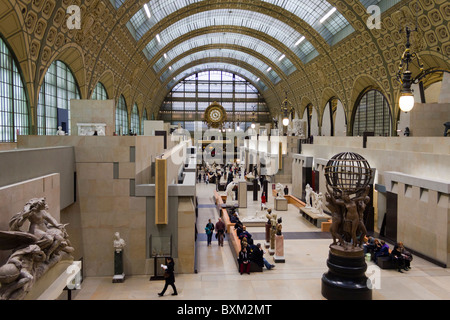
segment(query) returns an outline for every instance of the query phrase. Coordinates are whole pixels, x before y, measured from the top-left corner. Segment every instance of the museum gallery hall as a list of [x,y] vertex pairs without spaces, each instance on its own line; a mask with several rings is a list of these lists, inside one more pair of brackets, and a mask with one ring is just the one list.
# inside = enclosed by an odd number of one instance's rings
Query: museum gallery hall
[[[271,315],[282,311],[276,304],[271,308],[267,301],[337,300],[450,300],[450,2],[441,0],[183,0],[0,0],[0,300],[133,300],[178,302],[183,314],[211,315],[238,312]],[[201,301],[220,302],[233,309],[194,308]],[[235,310],[232,302],[246,302]]]

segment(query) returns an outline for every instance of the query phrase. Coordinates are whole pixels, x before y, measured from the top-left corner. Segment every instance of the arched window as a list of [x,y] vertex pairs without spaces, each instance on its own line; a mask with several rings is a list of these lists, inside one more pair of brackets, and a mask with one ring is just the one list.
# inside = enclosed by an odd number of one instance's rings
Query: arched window
[[70,99],[81,99],[79,88],[70,69],[64,62],[57,60],[51,64],[45,76],[44,81],[41,87],[39,95],[39,101],[37,109],[38,131],[38,135],[55,135],[58,129],[58,126],[62,126],[63,131],[70,134]]
[[29,113],[25,88],[14,58],[11,52],[4,41],[0,37],[0,142],[13,142],[17,141],[17,132],[20,135],[25,135],[29,134]]
[[131,131],[135,134],[140,134],[139,117],[138,107],[137,104],[134,104],[134,105],[131,116]]
[[224,125],[224,129],[236,129],[238,121],[241,129],[245,132],[251,125],[253,121],[262,125],[272,122],[272,118],[264,98],[255,86],[248,80],[234,73],[220,70],[210,70],[195,73],[186,77],[176,84],[164,101],[160,110],[159,120],[162,120],[176,126],[181,125],[181,127],[191,132],[200,127],[202,131],[207,129],[207,125],[204,121],[204,112],[212,103],[216,102],[223,106],[227,114],[227,121]]
[[146,109],[144,107],[143,114],[143,115],[141,119],[141,135],[145,134],[144,133],[144,121],[148,120],[147,113]]
[[389,136],[391,133],[391,116],[388,102],[384,96],[380,91],[372,89],[365,93],[358,101],[356,109],[354,112],[353,131],[353,136],[362,136],[366,132],[372,132],[377,136]]
[[106,90],[104,86],[101,82],[98,82],[92,94],[91,99],[94,100],[106,100],[108,99],[108,95]]
[[127,108],[125,100],[125,98],[121,95],[117,104],[116,109],[115,115],[116,117],[116,134],[121,135],[128,134],[128,115]]

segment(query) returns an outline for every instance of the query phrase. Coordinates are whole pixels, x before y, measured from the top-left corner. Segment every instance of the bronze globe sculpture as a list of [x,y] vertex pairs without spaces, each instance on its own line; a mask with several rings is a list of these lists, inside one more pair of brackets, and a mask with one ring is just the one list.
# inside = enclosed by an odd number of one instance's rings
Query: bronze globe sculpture
[[327,263],[329,271],[322,276],[322,295],[326,298],[332,300],[336,299],[371,300],[372,292],[368,285],[368,279],[365,274],[367,267],[362,246],[367,232],[363,220],[363,215],[366,207],[370,200],[369,193],[373,174],[369,164],[361,155],[349,152],[344,152],[331,157],[324,170],[324,174],[327,182],[326,205],[332,214],[332,224],[330,228],[330,232],[333,238],[333,242],[330,246],[329,256]]

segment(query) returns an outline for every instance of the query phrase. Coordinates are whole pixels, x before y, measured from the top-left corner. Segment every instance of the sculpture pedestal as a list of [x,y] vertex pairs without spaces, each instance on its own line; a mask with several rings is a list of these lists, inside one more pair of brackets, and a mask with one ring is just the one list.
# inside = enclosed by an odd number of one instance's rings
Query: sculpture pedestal
[[275,210],[278,211],[288,211],[288,203],[287,199],[283,197],[284,198],[275,198]]
[[246,181],[239,181],[238,186],[238,200],[239,208],[247,208],[247,185]]
[[266,248],[269,248],[270,246],[270,236],[271,228],[271,224],[266,222],[265,227],[265,242],[264,244]]
[[114,250],[114,274],[112,282],[115,283],[121,283],[124,281],[125,275],[123,269],[123,252],[121,249],[120,251],[116,250],[115,252]]
[[285,262],[284,251],[284,236],[282,235],[276,235],[275,238],[275,248],[274,261],[277,263],[283,263]]
[[372,300],[372,291],[368,286],[368,279],[365,273],[367,266],[365,259],[363,250],[359,248],[344,250],[342,246],[333,245],[330,248],[328,261],[327,259],[328,272],[323,275],[322,280],[322,287],[321,291],[323,296],[329,300]]

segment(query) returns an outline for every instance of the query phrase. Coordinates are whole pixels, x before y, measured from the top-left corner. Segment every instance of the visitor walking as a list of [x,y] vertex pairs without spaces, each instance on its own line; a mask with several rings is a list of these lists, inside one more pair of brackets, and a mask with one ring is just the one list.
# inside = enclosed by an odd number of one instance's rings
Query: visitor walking
[[211,245],[212,237],[214,229],[214,225],[211,221],[211,219],[208,219],[208,222],[205,228],[205,231],[207,235],[207,246],[209,246]]
[[169,285],[172,287],[173,291],[172,295],[175,296],[177,295],[177,290],[175,284],[174,265],[175,265],[173,260],[172,257],[167,257],[166,260],[166,265],[162,265],[160,266],[164,269],[164,273],[165,285],[163,291],[157,294],[160,296],[163,296]]
[[261,211],[266,208],[266,196],[264,191],[263,190],[261,197]]
[[219,218],[218,221],[215,226],[216,233],[216,237],[218,240],[218,245],[222,247],[223,247],[223,241],[225,234],[225,225],[221,218]]

